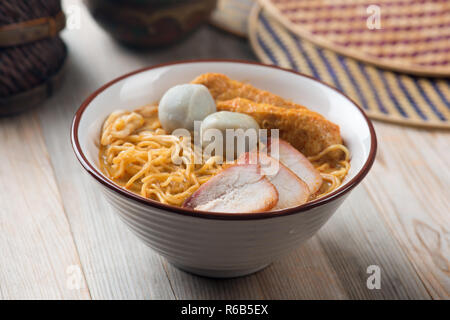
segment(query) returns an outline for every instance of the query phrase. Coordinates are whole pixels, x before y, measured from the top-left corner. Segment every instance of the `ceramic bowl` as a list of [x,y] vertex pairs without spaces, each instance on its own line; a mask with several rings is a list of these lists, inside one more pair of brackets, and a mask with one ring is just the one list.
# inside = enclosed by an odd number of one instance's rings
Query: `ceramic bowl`
[[125,44],[138,47],[153,47],[162,46],[174,43],[207,21],[216,4],[216,0],[84,0],[90,12],[99,25],[109,33],[112,37]]
[[[353,188],[361,182],[370,169],[374,160],[377,146],[375,133],[371,122],[357,105],[342,93],[308,76],[276,67],[249,62],[227,61],[191,61],[173,63],[149,67],[122,76],[104,85],[84,101],[74,118],[71,134],[75,154],[83,167],[97,183],[109,202],[114,207],[121,218],[140,239],[181,269],[200,275],[215,277],[232,277],[246,275],[261,269],[298,246],[311,237],[321,228],[343,202]],[[178,84],[186,83],[201,74],[208,72],[223,73],[233,79],[247,82],[259,88],[267,90],[317,111],[340,126],[342,136],[351,153],[351,168],[342,186],[327,196],[300,206],[274,212],[240,214],[203,212],[169,206],[141,197],[118,186],[101,173],[98,167],[98,150],[100,131],[103,122],[110,113],[118,109],[134,109],[142,105],[159,100],[167,89]]]

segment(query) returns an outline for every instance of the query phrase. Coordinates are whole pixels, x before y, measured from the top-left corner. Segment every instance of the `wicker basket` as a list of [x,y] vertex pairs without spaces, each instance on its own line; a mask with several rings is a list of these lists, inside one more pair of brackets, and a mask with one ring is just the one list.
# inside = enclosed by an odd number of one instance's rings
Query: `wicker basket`
[[60,77],[63,64],[67,55],[67,50],[65,45],[58,35],[59,31],[65,26],[65,19],[61,9],[60,0],[1,0],[0,5],[0,116],[19,112],[35,105],[42,101],[52,93],[55,83],[59,83],[56,79]]

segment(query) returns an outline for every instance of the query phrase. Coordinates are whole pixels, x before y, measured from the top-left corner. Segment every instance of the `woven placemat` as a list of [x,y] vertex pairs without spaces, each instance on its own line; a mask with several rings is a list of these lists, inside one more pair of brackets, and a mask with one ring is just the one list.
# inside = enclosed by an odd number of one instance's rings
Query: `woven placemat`
[[428,78],[397,73],[378,68],[335,53],[330,50],[324,49],[298,37],[288,30],[267,12],[257,5],[252,10],[249,20],[249,36],[253,49],[262,62],[296,70],[319,79],[335,87],[349,96],[362,106],[370,118],[411,125],[441,128],[450,128],[450,80],[441,78]]
[[248,25],[248,17],[250,13],[251,9],[255,2],[255,0],[218,0],[216,8],[213,12],[211,16],[210,22],[215,26],[227,32],[237,35],[241,37],[247,37]]
[[436,76],[450,76],[450,0],[444,0],[331,0],[258,0],[268,12],[293,33],[320,46],[348,56],[386,68],[397,71],[421,75]]

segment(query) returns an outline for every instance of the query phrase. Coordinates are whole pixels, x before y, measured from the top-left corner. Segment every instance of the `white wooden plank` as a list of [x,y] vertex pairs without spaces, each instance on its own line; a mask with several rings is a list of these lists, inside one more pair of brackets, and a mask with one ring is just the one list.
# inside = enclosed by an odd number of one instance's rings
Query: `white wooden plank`
[[409,128],[409,129],[386,124],[378,124],[380,151],[377,158],[378,165],[374,167],[373,173],[367,184],[369,194],[377,209],[402,247],[431,296],[436,299],[448,299],[450,295],[450,243],[449,239],[450,219],[450,176],[449,172],[450,154],[450,142],[448,133],[440,131],[429,131]]
[[329,260],[318,236],[314,237],[282,259],[274,262],[271,266],[262,272],[256,275],[265,295],[265,299],[348,299],[349,295],[345,292],[345,288]]
[[[33,112],[20,116],[0,119],[0,285],[0,298],[5,299],[89,299],[90,295],[85,282],[77,251],[73,241],[69,224],[66,217],[38,122]],[[74,279],[76,283],[70,281]]]
[[[318,237],[331,264],[350,299],[426,299],[430,298],[422,283],[417,275],[408,258],[380,215],[370,198],[367,189],[367,181],[372,179],[375,174],[373,172],[368,175],[367,180],[354,190],[347,200],[319,233]],[[381,276],[381,289],[368,289],[367,280],[370,275],[367,271],[368,266],[376,266],[380,268]]]

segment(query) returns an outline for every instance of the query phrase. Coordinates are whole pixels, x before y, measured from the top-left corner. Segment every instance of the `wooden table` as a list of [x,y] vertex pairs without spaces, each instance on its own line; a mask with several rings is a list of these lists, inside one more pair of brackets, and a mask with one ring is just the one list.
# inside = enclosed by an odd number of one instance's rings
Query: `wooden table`
[[[450,295],[450,172],[450,137],[448,132],[416,129],[375,122],[379,145],[379,150],[375,164],[369,175],[319,233],[288,256],[260,272],[251,276],[228,280],[217,280],[198,277],[178,270],[136,238],[117,217],[75,159],[69,140],[69,129],[74,112],[88,95],[102,84],[122,74],[141,67],[168,61],[198,58],[215,58],[256,59],[246,41],[205,26],[185,41],[172,47],[151,52],[137,52],[120,46],[98,27],[81,5],[81,29],[65,30],[63,36],[70,50],[65,78],[59,91],[45,103],[30,112],[17,116],[0,119],[0,298],[127,299],[341,299],[448,299]],[[370,290],[367,286],[367,267],[377,265],[381,271],[381,288]]]

